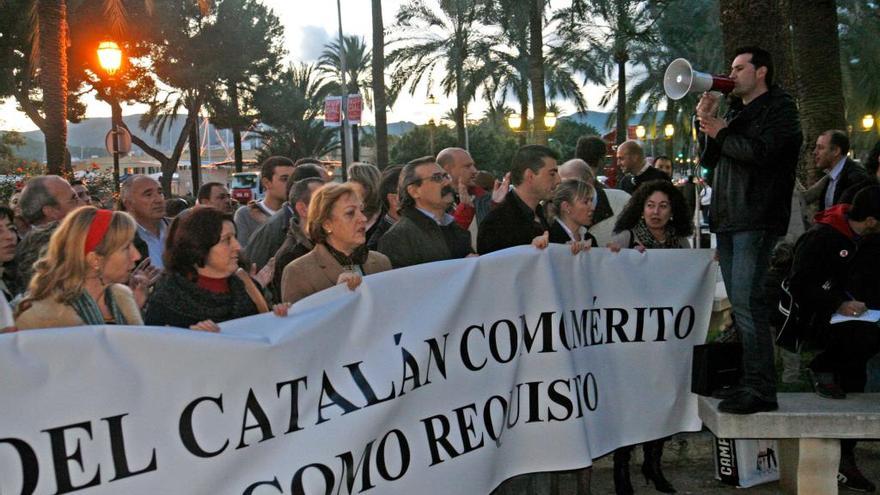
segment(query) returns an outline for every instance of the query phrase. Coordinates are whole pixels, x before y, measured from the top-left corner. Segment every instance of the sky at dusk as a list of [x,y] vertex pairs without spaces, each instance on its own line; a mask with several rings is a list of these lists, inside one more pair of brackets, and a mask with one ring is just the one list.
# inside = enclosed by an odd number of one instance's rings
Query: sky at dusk
[[[273,9],[285,28],[285,44],[290,62],[315,62],[326,44],[338,38],[338,23],[336,2],[332,0],[260,0],[266,5]],[[440,102],[435,113],[444,114],[454,106],[454,97],[446,97],[423,86],[417,89],[415,96],[402,95],[388,113],[388,122],[407,120],[420,124],[428,121],[431,111],[424,105],[428,92],[433,92]],[[365,37],[367,45],[371,46],[372,14],[370,0],[341,0],[343,30],[346,35],[356,34]],[[15,111],[15,103],[11,99],[0,104],[0,129],[27,131],[37,129],[24,114]],[[84,99],[87,104],[87,117],[110,117],[109,105],[96,101],[88,95]],[[404,0],[383,0],[383,15],[386,28],[393,24],[395,14]],[[590,88],[585,91],[590,109],[599,110],[597,103],[601,95],[601,88]],[[469,104],[469,117],[475,119],[481,116],[486,107],[484,103],[477,101]],[[143,113],[146,108],[143,104],[124,108],[123,114]],[[364,122],[373,123],[373,117],[371,109],[364,109]],[[562,106],[565,113],[574,112],[573,107],[565,102],[556,102]],[[513,105],[513,98],[508,98],[509,105]]]

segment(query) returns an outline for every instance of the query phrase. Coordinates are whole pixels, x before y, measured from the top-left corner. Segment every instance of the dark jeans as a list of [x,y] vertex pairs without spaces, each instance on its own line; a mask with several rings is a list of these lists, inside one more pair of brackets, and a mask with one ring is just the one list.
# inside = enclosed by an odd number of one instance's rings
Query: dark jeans
[[743,372],[741,380],[741,387],[763,400],[776,401],[776,380],[773,341],[769,325],[769,317],[765,297],[764,280],[768,269],[771,252],[778,238],[771,231],[755,231],[727,232],[716,234],[720,265],[736,326],[741,335],[743,350]]

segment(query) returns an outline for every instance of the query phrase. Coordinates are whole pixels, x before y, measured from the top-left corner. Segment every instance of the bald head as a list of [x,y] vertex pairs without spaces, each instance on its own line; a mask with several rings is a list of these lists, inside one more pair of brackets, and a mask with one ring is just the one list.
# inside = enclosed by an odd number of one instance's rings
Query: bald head
[[452,147],[443,149],[438,153],[436,161],[452,178],[453,185],[456,186],[463,182],[466,186],[473,186],[477,171],[474,161],[469,153],[465,150],[461,148]]
[[577,179],[592,185],[595,178],[591,168],[584,160],[577,158],[566,161],[558,167],[558,174],[562,180],[571,179]]
[[637,175],[644,165],[644,153],[640,144],[634,140],[629,140],[622,143],[618,146],[617,153],[618,164],[623,171],[630,174]]

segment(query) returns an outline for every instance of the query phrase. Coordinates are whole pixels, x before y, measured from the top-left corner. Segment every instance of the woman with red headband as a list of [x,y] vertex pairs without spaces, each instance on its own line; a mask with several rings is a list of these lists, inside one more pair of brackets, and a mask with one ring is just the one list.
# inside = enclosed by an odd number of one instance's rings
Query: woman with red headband
[[131,289],[125,284],[140,255],[132,243],[136,230],[136,224],[128,214],[86,206],[78,209],[68,215],[51,237],[46,255],[35,263],[35,271],[26,295],[18,306],[15,322],[19,330],[44,328],[110,324],[142,325],[143,321]]

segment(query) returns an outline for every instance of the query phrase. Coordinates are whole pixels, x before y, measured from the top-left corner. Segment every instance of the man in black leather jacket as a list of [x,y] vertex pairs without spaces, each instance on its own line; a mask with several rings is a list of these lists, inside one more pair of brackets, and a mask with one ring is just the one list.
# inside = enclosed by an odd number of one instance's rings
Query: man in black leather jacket
[[731,413],[746,414],[777,409],[773,347],[766,308],[763,302],[763,281],[769,265],[770,253],[778,237],[785,234],[788,226],[797,161],[803,139],[796,104],[793,98],[773,83],[772,59],[767,51],[757,47],[746,47],[738,50],[732,63],[730,76],[735,82],[731,107],[723,118],[717,117],[719,98],[717,94],[705,93],[697,106],[703,166],[714,170],[713,195],[710,210],[710,229],[716,233],[721,268],[736,324],[743,340],[743,374],[739,388],[719,404],[720,411]]

